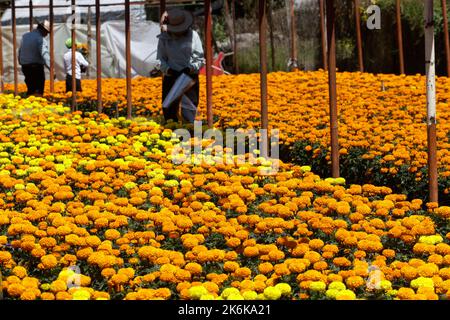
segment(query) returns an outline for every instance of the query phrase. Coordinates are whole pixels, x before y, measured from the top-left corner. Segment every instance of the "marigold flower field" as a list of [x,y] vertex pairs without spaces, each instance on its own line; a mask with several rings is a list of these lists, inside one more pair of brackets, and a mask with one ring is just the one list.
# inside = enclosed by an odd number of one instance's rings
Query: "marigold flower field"
[[[450,207],[408,198],[405,194],[395,194],[388,185],[355,184],[314,174],[309,163],[297,164],[280,162],[280,171],[274,175],[262,175],[260,171],[271,164],[259,157],[257,164],[219,164],[207,161],[200,165],[172,163],[171,155],[178,142],[173,131],[149,118],[160,113],[160,79],[134,79],[133,103],[137,117],[132,120],[111,117],[117,110],[120,116],[124,109],[124,80],[104,79],[104,102],[111,116],[95,113],[69,113],[62,83],[57,83],[58,93],[41,98],[22,98],[4,94],[0,98],[0,264],[2,298],[27,300],[178,299],[268,300],[315,299],[345,300],[362,299],[410,299],[433,300],[450,298]],[[389,174],[396,174],[395,169],[407,164],[415,174],[426,165],[426,136],[423,77],[340,73],[338,79],[341,155],[354,146],[367,147],[366,158],[382,156]],[[326,151],[328,142],[326,74],[319,72],[274,73],[269,75],[269,106],[271,127],[280,129],[282,143],[289,145],[301,140],[319,143]],[[214,103],[218,127],[258,127],[259,119],[258,75],[214,77]],[[438,78],[438,155],[441,180],[447,183],[450,172],[449,136],[450,122],[448,78]],[[79,107],[87,111],[96,97],[94,82],[84,81]],[[204,111],[204,95],[201,104]]]
[[[427,161],[426,104],[425,76],[408,76],[344,72],[337,74],[339,119],[339,140],[341,157],[348,157],[352,167],[365,166],[361,161],[370,163],[373,168],[359,168],[358,172],[346,171],[347,175],[353,174],[357,178],[363,175],[368,176],[367,181],[371,183],[396,185],[398,190],[408,194],[408,186],[422,180],[422,189],[427,187],[425,179]],[[277,72],[268,74],[269,126],[280,130],[280,139],[284,145],[292,147],[295,142],[301,142],[301,149],[307,151],[309,158],[300,157],[300,162],[323,157],[325,162],[330,160],[330,146],[327,72],[322,71],[300,72]],[[213,77],[213,103],[216,128],[259,128],[260,120],[259,74]],[[445,195],[450,194],[450,91],[450,80],[446,77],[438,77],[436,82],[438,123],[437,142],[437,152],[440,188]],[[133,80],[133,113],[138,116],[156,117],[161,115],[161,78],[138,78]],[[126,81],[122,79],[103,79],[102,84],[105,112],[112,116],[126,116]],[[84,91],[78,96],[80,108],[86,110],[96,110],[96,80],[83,80]],[[48,85],[46,97],[54,102],[67,101],[64,82],[56,83],[56,93],[50,95]],[[206,100],[205,91],[201,89],[200,110],[200,119],[206,119]],[[22,85],[19,90],[24,93],[27,89]],[[411,193],[417,197],[423,190]],[[357,155],[348,154],[358,148]],[[205,77],[200,77],[203,89]]]

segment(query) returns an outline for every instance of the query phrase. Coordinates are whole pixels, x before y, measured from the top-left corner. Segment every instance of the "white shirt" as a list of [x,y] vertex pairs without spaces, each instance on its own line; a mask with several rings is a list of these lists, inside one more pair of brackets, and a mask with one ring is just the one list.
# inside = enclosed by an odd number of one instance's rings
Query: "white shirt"
[[[76,68],[75,72],[76,76],[76,79],[81,79],[81,66],[87,67],[89,64],[80,52],[76,51],[76,56],[75,54],[76,62]],[[68,75],[72,75],[72,50],[70,49],[69,51],[64,54],[64,64],[67,76]]]

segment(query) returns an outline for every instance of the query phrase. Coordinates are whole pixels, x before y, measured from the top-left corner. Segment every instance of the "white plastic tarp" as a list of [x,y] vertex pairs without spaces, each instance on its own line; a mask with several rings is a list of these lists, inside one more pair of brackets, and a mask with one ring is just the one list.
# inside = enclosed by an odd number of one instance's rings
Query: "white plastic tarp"
[[[159,24],[151,21],[131,22],[131,44],[132,76],[149,76],[150,71],[159,66],[156,57],[158,39],[157,36],[160,32]],[[125,42],[125,26],[124,21],[110,21],[102,24],[101,28],[102,64],[102,77],[107,78],[114,78],[125,77],[126,73]],[[66,39],[70,37],[71,31],[69,26],[65,24],[55,24],[54,28],[55,50],[55,71],[58,80],[65,80],[65,75],[63,57],[64,53],[68,50],[65,46]],[[13,65],[12,34],[10,26],[3,26],[3,33],[4,80],[7,84],[13,82]],[[96,31],[94,24],[92,30],[91,48],[90,61],[91,65],[90,69],[91,77],[95,77],[96,73],[96,43],[95,39]],[[87,25],[76,25],[76,42],[87,43]],[[21,25],[17,27],[17,48],[19,48],[22,36],[24,33],[29,31],[29,26]],[[23,76],[19,66],[19,82],[23,82]],[[50,79],[47,71],[46,79]]]
[[[117,13],[124,12],[124,0],[100,0],[102,16],[103,15],[113,12]],[[72,14],[71,1],[67,0],[53,0],[54,10],[54,14],[55,18],[62,16],[68,17]],[[19,20],[29,19],[29,8],[21,8],[21,6],[29,6],[29,0],[15,0],[16,10],[16,19]],[[76,15],[81,14],[87,14],[88,6],[90,6],[93,13],[95,12],[95,0],[76,0]],[[130,15],[132,20],[146,20],[146,15],[144,5],[132,5],[130,8]],[[33,17],[38,20],[42,18],[45,19],[49,16],[49,8],[43,8],[35,7],[33,10]],[[3,22],[10,21],[11,17],[11,9],[7,9],[3,15],[1,21]],[[33,0],[33,6],[49,5],[49,0]]]

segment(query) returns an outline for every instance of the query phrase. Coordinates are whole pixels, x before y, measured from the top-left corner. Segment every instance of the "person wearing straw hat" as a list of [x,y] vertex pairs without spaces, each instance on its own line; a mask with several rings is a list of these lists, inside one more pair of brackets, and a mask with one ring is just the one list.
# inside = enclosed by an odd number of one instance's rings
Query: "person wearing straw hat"
[[[72,45],[74,45],[72,42],[72,38],[68,38],[65,43],[68,50],[64,55],[64,64],[66,75],[66,92],[72,91]],[[85,71],[89,65],[88,61],[84,57],[82,53],[76,50],[75,57],[75,64],[76,86],[76,91],[80,92],[82,91],[81,82],[81,73]],[[76,46],[80,44],[75,44]]]
[[[189,122],[194,122],[196,110],[199,102],[199,79],[198,74],[201,67],[203,66],[204,56],[202,43],[200,37],[196,31],[192,29],[193,19],[193,15],[187,11],[176,8],[169,10],[163,14],[161,24],[161,33],[158,37],[157,59],[160,63],[160,69],[163,73],[162,96],[163,102],[166,97],[179,76],[184,73],[191,77],[196,82],[184,95],[183,99],[189,101],[194,110],[182,108],[181,113],[183,118]],[[178,113],[180,108],[181,98],[175,101],[167,108],[163,108],[164,117],[166,121],[171,120],[178,122]]]
[[51,31],[49,22],[46,20],[38,25],[33,31],[25,33],[22,38],[19,50],[19,56],[18,54],[19,63],[22,67],[22,71],[25,77],[25,81],[27,88],[27,96],[31,95],[42,96],[44,92],[45,82],[45,75],[44,66],[50,69],[50,56],[47,42],[45,38]]

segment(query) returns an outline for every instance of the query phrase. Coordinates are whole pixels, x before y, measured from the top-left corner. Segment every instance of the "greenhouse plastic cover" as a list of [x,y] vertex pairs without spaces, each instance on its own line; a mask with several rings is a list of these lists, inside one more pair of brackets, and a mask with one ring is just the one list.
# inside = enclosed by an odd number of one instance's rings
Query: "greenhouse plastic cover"
[[[159,64],[156,58],[158,38],[157,37],[160,33],[160,29],[159,24],[151,21],[131,21],[131,51],[132,77],[139,76],[149,76],[150,71],[155,68],[159,69]],[[101,27],[102,65],[102,78],[124,78],[126,74],[125,41],[125,25],[124,21],[109,21],[103,23]],[[66,39],[70,37],[70,24],[54,24],[55,64],[55,72],[58,80],[64,80],[65,76],[63,58],[64,53],[68,50],[65,46]],[[13,82],[13,69],[12,34],[10,26],[3,26],[3,51],[4,73],[4,81],[8,83]],[[96,31],[94,24],[92,28],[91,52],[89,60],[91,65],[90,70],[91,78],[95,78],[96,72],[96,43],[95,39]],[[87,43],[87,25],[76,25],[76,42]],[[22,36],[24,33],[29,31],[29,25],[19,25],[17,28],[17,48],[19,48]],[[23,82],[24,79],[19,64],[19,82]],[[46,71],[46,79],[49,79],[48,69]],[[47,36],[47,42],[49,42],[49,37]]]
[[[100,0],[102,19],[108,16],[109,13],[124,13],[124,0]],[[54,13],[55,21],[59,21],[62,16],[67,17],[71,15],[71,1],[67,0],[54,0],[52,5],[56,6],[54,9]],[[18,24],[21,23],[25,24],[28,23],[29,15],[29,8],[20,8],[20,6],[29,6],[29,0],[16,0],[15,5],[19,8],[16,8],[16,19]],[[83,15],[87,14],[89,4],[94,15],[95,11],[95,0],[76,0],[76,13]],[[132,20],[145,20],[146,16],[145,12],[144,5],[130,5],[130,15]],[[33,15],[35,19],[39,20],[48,18],[49,12],[49,8],[33,8]],[[3,15],[1,20],[3,24],[11,20],[11,9],[7,9]],[[49,5],[49,0],[34,0],[32,6]],[[112,5],[118,3],[120,5]],[[57,7],[59,6],[66,6],[64,7]]]

